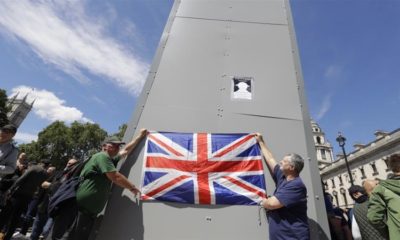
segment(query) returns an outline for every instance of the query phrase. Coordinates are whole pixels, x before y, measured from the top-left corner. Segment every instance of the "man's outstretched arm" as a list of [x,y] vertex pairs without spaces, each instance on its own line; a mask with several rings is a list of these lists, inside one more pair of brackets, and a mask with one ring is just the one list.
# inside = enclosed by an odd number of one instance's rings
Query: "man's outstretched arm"
[[108,179],[117,185],[123,188],[125,188],[132,192],[135,195],[141,192],[140,191],[140,190],[123,175],[120,173],[116,171],[112,171],[114,172],[109,172],[105,173]]
[[255,137],[259,145],[265,161],[272,175],[274,170],[274,169],[277,164],[277,162],[274,158],[271,152],[266,145],[262,136],[260,133],[257,133],[256,132]]

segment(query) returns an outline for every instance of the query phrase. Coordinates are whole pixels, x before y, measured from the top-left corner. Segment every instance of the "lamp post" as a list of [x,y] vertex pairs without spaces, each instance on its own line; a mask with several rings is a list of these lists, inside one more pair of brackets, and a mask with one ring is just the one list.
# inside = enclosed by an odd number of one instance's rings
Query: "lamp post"
[[354,184],[354,183],[351,171],[350,170],[348,162],[346,153],[344,148],[346,139],[341,133],[340,131],[336,140],[341,148],[342,148],[343,153],[346,165],[352,187]]

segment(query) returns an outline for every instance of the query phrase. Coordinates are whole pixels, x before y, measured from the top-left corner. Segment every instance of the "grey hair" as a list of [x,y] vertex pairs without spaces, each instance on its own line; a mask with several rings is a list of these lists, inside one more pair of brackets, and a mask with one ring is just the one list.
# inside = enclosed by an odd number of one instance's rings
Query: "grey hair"
[[302,170],[304,166],[304,159],[299,155],[295,153],[288,153],[290,154],[285,155],[289,157],[290,164],[294,167],[295,171],[299,174]]

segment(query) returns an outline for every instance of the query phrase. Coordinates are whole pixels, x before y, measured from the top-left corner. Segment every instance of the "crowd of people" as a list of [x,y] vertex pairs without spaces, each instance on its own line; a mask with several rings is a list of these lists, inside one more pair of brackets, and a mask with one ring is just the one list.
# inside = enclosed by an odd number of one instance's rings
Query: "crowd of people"
[[347,240],[373,240],[400,239],[400,154],[394,154],[389,157],[388,163],[389,167],[392,172],[388,175],[386,180],[374,179],[365,180],[361,185],[352,185],[348,190],[351,197],[354,201],[354,206],[350,209],[341,209],[337,206],[333,206],[332,195],[325,193],[325,201],[330,229],[332,239]]
[[[54,240],[58,239],[79,240],[89,239],[96,217],[103,210],[113,183],[130,191],[135,195],[140,194],[140,190],[116,169],[117,162],[131,153],[147,133],[146,129],[140,130],[139,134],[123,147],[125,143],[114,137],[107,138],[103,143],[100,151],[85,161],[78,160],[71,157],[63,170],[57,170],[46,158],[36,165],[26,160],[30,157],[23,153],[19,153],[12,140],[18,129],[12,125],[5,125],[0,130],[0,240],[9,240],[15,237],[35,240],[40,239]],[[330,194],[325,194],[325,201],[331,238],[348,240],[355,239],[398,239],[400,235],[400,154],[395,154],[389,157],[389,165],[393,173],[385,180],[366,180],[362,186],[354,185],[349,188],[349,193],[355,202],[354,206],[350,211],[346,212],[334,205]],[[266,144],[261,134],[257,133],[255,136],[266,164],[276,185],[273,196],[262,199],[260,206],[266,209],[269,228],[269,239],[310,239],[309,220],[307,216],[307,189],[299,175],[304,166],[304,159],[296,153],[287,154],[281,161],[277,162]],[[69,191],[60,192],[67,186],[77,187],[71,196]],[[31,226],[29,239],[26,233]]]
[[[18,154],[18,148],[14,146],[13,139],[18,129],[12,125],[6,125],[0,128],[0,240],[21,239],[43,239],[54,240],[58,239],[79,240],[88,240],[97,215],[103,210],[113,183],[130,191],[137,196],[140,190],[123,175],[117,171],[116,167],[119,160],[127,156],[137,145],[147,133],[147,129],[142,129],[137,137],[123,147],[125,143],[113,136],[105,139],[99,152],[93,155],[87,161],[82,161],[72,158],[68,160],[64,169],[58,171],[46,158],[36,164],[28,161],[25,153]],[[64,186],[78,188],[65,190]],[[77,185],[70,185],[75,179]],[[26,235],[31,227],[30,236]],[[72,197],[64,196],[73,193]]]

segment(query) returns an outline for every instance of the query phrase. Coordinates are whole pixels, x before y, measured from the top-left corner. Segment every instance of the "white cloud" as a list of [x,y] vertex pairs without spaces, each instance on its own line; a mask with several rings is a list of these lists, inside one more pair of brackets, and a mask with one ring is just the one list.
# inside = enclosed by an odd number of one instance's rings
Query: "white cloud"
[[65,101],[59,98],[52,92],[42,89],[33,89],[32,87],[24,86],[19,86],[12,89],[11,97],[15,96],[18,92],[18,97],[16,98],[21,98],[27,95],[27,99],[28,103],[35,101],[33,106],[33,110],[35,114],[39,116],[40,118],[48,120],[52,122],[57,120],[64,121],[69,123],[74,121],[87,122],[93,122],[93,121],[83,116],[83,113],[75,107],[70,107],[65,105]]
[[99,104],[103,105],[104,107],[106,104],[106,102],[101,99],[100,98],[96,96],[92,96],[91,99]]
[[90,82],[89,78],[85,75],[84,70],[92,74],[104,77],[121,88],[127,90],[136,95],[140,92],[149,68],[148,64],[143,61],[126,47],[119,43],[105,32],[102,26],[107,26],[106,19],[90,19],[85,13],[83,1],[34,1],[21,0],[17,1],[0,1],[0,31],[3,35],[18,39],[27,44],[44,62],[55,66],[81,82]]
[[318,121],[322,119],[329,110],[331,106],[331,95],[327,95],[323,100],[323,101],[319,110],[316,116],[316,120]]
[[38,135],[37,134],[33,134],[21,132],[18,131],[14,137],[15,140],[20,143],[31,143],[33,141],[37,141],[38,137]]
[[325,71],[325,72],[324,76],[328,78],[331,78],[339,76],[342,72],[342,68],[340,66],[334,65],[330,65]]

